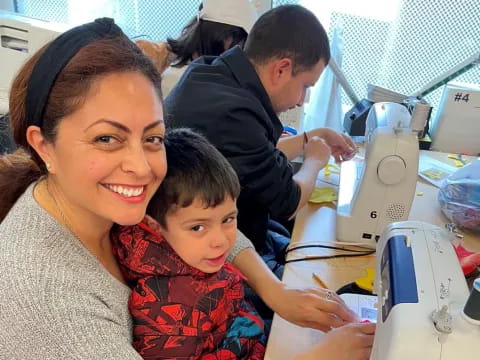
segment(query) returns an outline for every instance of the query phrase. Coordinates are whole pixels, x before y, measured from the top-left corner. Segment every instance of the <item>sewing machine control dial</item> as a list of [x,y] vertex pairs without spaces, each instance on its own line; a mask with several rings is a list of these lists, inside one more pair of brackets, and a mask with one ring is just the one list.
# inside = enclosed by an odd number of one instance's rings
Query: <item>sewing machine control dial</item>
[[406,175],[406,167],[405,163],[401,157],[395,155],[391,155],[384,158],[379,162],[377,170],[378,177],[381,182],[387,185],[392,185],[400,183]]

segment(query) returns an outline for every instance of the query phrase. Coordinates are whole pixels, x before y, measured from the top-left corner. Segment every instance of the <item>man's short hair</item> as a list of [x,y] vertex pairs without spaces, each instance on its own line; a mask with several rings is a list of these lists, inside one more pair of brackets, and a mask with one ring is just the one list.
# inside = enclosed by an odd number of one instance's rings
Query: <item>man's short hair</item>
[[294,75],[300,72],[311,69],[322,59],[327,64],[330,59],[330,51],[328,37],[323,27],[317,18],[312,12],[301,6],[297,5],[284,5],[272,9],[261,16],[254,25],[248,37],[244,48],[247,56],[255,65],[262,65],[271,60],[286,58],[290,58],[293,63],[293,71]]
[[181,208],[191,205],[196,198],[200,199],[206,208],[213,207],[221,204],[228,195],[235,200],[239,197],[240,187],[236,173],[230,164],[223,156],[205,137],[185,128],[179,128],[166,131],[165,140],[168,170],[164,180],[150,202],[146,213],[151,216],[163,226],[166,227],[166,215],[174,205]]

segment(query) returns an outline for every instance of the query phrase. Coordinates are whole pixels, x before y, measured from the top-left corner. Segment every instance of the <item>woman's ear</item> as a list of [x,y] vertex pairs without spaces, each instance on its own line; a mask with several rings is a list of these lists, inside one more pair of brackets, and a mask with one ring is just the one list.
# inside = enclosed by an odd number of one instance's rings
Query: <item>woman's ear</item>
[[28,143],[40,157],[45,163],[46,168],[50,173],[54,173],[55,165],[55,158],[53,150],[53,144],[47,141],[41,132],[41,129],[37,126],[32,125],[27,128],[26,134],[26,138]]

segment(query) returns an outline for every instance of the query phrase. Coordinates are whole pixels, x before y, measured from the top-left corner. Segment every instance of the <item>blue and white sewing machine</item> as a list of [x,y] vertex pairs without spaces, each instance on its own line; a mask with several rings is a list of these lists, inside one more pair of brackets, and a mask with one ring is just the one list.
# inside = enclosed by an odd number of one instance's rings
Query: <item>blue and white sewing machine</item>
[[377,325],[371,360],[445,360],[476,359],[480,351],[480,279],[475,280],[474,287],[469,297],[467,285],[452,245],[445,231],[435,226],[425,223],[408,221],[390,224],[383,233],[377,245],[377,257],[375,291],[378,295],[378,310]]
[[[343,162],[341,168],[336,224],[337,239],[342,242],[355,243],[361,243],[374,247],[386,225],[392,222],[406,220],[409,214],[416,187],[419,157],[418,132],[423,130],[428,114],[416,110],[423,109],[423,103],[414,109],[413,116],[405,106],[395,103],[376,103],[372,107],[367,118],[365,137],[365,155],[364,159],[357,157],[352,160]],[[428,105],[424,110],[430,110]]]

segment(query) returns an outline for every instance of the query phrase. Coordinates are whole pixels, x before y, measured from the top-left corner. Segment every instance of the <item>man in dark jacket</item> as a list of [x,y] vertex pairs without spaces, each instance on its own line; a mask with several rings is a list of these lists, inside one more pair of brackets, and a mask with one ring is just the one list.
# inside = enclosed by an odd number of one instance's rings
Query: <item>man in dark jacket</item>
[[[239,46],[227,51],[219,57],[203,57],[192,63],[165,101],[168,127],[190,127],[204,134],[230,162],[237,173],[242,187],[238,203],[238,227],[252,242],[274,272],[280,277],[283,270],[282,260],[289,238],[268,230],[272,219],[283,222],[293,218],[298,210],[307,202],[314,188],[318,171],[326,165],[331,154],[338,160],[350,157],[356,152],[350,139],[329,129],[316,129],[300,135],[280,138],[283,128],[277,114],[303,104],[306,90],[315,84],[330,58],[328,38],[321,24],[311,12],[301,6],[289,5],[275,8],[264,14],[255,24],[248,37],[244,52]],[[304,161],[300,171],[293,175],[289,160],[303,153]]]

